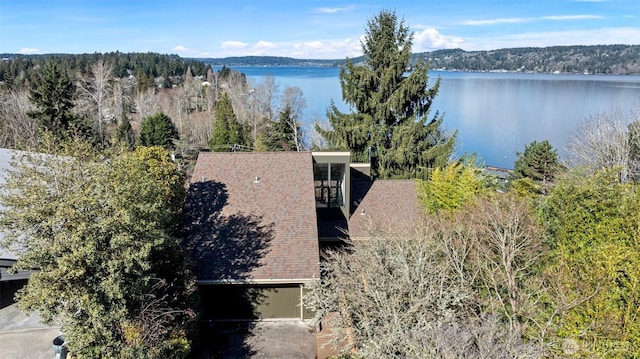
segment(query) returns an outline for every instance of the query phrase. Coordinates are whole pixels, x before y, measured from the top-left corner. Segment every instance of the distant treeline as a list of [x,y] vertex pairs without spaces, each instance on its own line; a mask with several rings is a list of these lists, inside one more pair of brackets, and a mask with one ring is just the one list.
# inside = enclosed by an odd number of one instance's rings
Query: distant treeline
[[431,69],[440,69],[464,71],[501,71],[555,73],[624,74],[640,74],[640,45],[595,45],[591,46],[561,46],[541,48],[515,48],[484,51],[465,51],[460,49],[444,50],[414,54],[414,60],[421,59],[427,59]]
[[108,53],[78,54],[52,54],[34,55],[0,54],[0,82],[14,86],[20,86],[31,82],[35,79],[40,68],[48,61],[54,62],[67,71],[78,71],[82,76],[86,75],[91,71],[90,67],[100,59],[113,67],[113,75],[121,78],[130,76],[152,78],[162,77],[168,81],[172,79],[177,80],[185,75],[188,68],[191,67],[192,74],[196,76],[200,75],[205,76],[210,66],[199,60],[182,58],[177,55],[171,55],[152,53],[132,53],[110,52]]

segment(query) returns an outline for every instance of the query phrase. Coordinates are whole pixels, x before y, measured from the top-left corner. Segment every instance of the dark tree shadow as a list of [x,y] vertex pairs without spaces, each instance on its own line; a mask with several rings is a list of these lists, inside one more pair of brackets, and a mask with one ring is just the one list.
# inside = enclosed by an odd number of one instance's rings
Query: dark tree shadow
[[192,263],[192,270],[201,284],[199,288],[201,303],[201,326],[199,347],[194,352],[196,358],[205,358],[232,357],[245,358],[256,354],[248,344],[248,339],[254,327],[251,322],[236,323],[223,321],[240,318],[256,318],[258,314],[253,311],[264,299],[260,292],[243,286],[216,284],[222,282],[235,282],[251,279],[251,273],[263,265],[262,260],[270,249],[270,243],[274,236],[274,223],[264,223],[260,215],[236,213],[223,216],[222,211],[228,202],[228,192],[225,184],[214,181],[204,181],[191,184],[185,206],[182,225],[183,243]]

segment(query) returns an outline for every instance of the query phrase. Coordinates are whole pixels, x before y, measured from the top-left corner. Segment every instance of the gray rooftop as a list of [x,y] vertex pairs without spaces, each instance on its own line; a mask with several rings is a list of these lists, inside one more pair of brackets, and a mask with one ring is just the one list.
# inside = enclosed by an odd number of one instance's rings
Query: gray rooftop
[[[7,172],[11,167],[10,163],[12,156],[15,151],[7,149],[0,148],[0,186],[4,187],[3,186],[5,182],[5,176]],[[0,247],[0,260],[15,260],[18,258],[9,252],[4,248]],[[0,238],[2,237],[2,233],[0,231]]]

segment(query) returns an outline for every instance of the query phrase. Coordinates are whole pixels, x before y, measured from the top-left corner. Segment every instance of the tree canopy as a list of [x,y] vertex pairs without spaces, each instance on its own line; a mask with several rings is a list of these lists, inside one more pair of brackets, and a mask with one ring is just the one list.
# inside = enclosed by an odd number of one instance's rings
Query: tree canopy
[[638,241],[640,226],[640,198],[634,185],[620,182],[619,169],[611,168],[593,173],[575,170],[561,177],[544,200],[541,210],[541,220],[545,225],[550,251],[544,274],[551,287],[549,300],[557,310],[558,315],[552,318],[550,334],[574,342],[579,357],[637,357],[640,353],[640,263],[640,245]]
[[[516,152],[517,159],[514,164],[514,169],[512,175],[513,179],[518,180],[529,179],[531,187],[537,192],[545,192],[547,186],[551,183],[562,168],[558,158],[557,150],[553,149],[550,143],[546,140],[540,142],[534,141],[525,146],[524,152]],[[528,182],[521,182],[515,186],[522,188]]]
[[326,130],[317,126],[317,130],[333,148],[352,151],[352,161],[372,162],[372,173],[374,177],[388,178],[395,177],[428,177],[430,169],[442,166],[447,163],[455,145],[455,134],[449,136],[441,128],[443,117],[437,112],[430,117],[431,104],[439,89],[439,78],[432,87],[428,87],[427,62],[419,61],[410,69],[410,63],[413,35],[403,21],[399,21],[395,13],[390,11],[382,11],[368,23],[363,44],[364,64],[358,64],[348,59],[345,66],[339,71],[343,98],[356,112],[343,113],[332,103],[326,112],[332,129]]
[[268,125],[262,132],[259,137],[262,149],[268,151],[296,151],[298,148],[298,135],[300,131],[299,125],[293,116],[291,106],[286,106],[281,112],[277,121],[268,121]]
[[48,62],[45,67],[36,86],[31,89],[29,97],[32,103],[36,106],[36,110],[29,112],[28,115],[37,121],[41,131],[49,132],[60,141],[64,141],[68,140],[72,137],[79,136],[90,137],[91,133],[91,129],[85,120],[73,113],[74,104],[75,86],[65,71],[61,70],[54,62]]
[[193,284],[177,241],[177,227],[184,195],[184,176],[170,159],[167,151],[159,147],[140,147],[134,152],[123,151],[97,152],[88,144],[75,142],[60,149],[57,145],[41,149],[54,154],[16,153],[12,169],[0,198],[3,208],[1,224],[4,235],[0,246],[16,249],[19,258],[13,269],[31,270],[36,267],[25,288],[18,292],[19,305],[27,311],[38,310],[45,322],[54,322],[61,325],[71,352],[85,358],[151,358],[184,356],[189,347],[185,330],[192,317],[189,302]]
[[161,112],[156,113],[156,114],[149,116],[142,120],[140,131],[140,144],[143,146],[160,146],[169,149],[174,147],[173,141],[179,139],[179,135],[175,126],[169,117],[165,114]]
[[118,126],[114,135],[114,142],[124,144],[127,148],[132,149],[135,147],[136,137],[132,127],[131,123],[127,114],[123,111],[121,123]]
[[454,162],[442,168],[436,168],[432,173],[430,179],[419,181],[418,188],[419,188],[418,195],[423,206],[430,213],[435,213],[441,210],[450,211],[452,212],[472,203],[481,195],[489,193],[488,179],[482,174],[482,168],[474,164],[472,158],[468,163]]
[[223,93],[216,108],[213,130],[209,142],[209,146],[212,151],[222,152],[234,151],[238,149],[243,150],[250,146],[250,131],[246,125],[239,123],[233,109],[231,100],[227,93]]

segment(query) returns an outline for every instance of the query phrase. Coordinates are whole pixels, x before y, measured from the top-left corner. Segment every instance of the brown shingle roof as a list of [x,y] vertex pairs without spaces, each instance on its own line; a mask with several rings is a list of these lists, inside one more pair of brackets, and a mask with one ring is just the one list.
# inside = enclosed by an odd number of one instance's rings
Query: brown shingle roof
[[319,258],[313,175],[313,162],[311,152],[278,152],[274,153],[201,153],[197,160],[188,194],[183,225],[186,246],[195,262],[196,275],[199,281],[252,280],[289,280],[319,278]]
[[417,224],[421,217],[418,201],[416,187],[416,183],[412,180],[377,180],[373,184],[356,209],[349,220],[349,234],[352,239],[371,237],[372,232],[378,229],[385,230],[392,228],[396,230],[408,229]]

